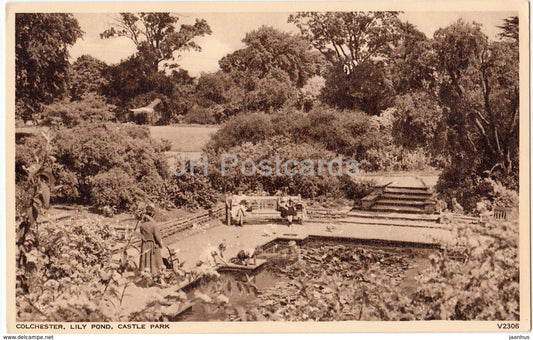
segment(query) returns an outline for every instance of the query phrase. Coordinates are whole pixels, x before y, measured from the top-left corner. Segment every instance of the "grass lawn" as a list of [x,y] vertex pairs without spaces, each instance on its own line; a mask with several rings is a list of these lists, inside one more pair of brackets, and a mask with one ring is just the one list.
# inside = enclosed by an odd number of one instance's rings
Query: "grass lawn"
[[175,125],[173,126],[153,126],[149,127],[150,132],[152,137],[156,139],[166,139],[172,141],[172,147],[171,151],[178,152],[184,152],[197,153],[201,152],[203,147],[207,144],[212,134],[216,132],[220,127],[215,126],[185,125]]

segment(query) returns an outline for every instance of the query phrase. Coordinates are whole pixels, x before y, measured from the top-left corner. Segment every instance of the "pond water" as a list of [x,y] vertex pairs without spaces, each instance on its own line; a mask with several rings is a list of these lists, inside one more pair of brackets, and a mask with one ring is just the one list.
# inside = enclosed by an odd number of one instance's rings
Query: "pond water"
[[347,241],[315,239],[307,241],[300,245],[293,242],[277,242],[266,246],[258,257],[268,259],[267,263],[253,273],[222,273],[219,278],[209,280],[188,292],[188,296],[193,302],[192,308],[180,316],[178,320],[187,321],[262,321],[266,320],[295,321],[315,320],[320,321],[345,320],[391,320],[402,319],[398,314],[391,313],[392,308],[396,310],[409,303],[409,297],[416,293],[416,277],[430,266],[429,255],[438,250],[418,247],[364,244]]

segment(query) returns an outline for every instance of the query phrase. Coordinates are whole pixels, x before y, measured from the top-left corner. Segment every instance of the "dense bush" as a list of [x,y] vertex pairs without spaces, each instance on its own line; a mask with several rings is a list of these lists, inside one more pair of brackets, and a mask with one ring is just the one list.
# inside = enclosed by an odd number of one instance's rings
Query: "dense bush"
[[260,113],[241,114],[229,120],[213,137],[207,148],[215,151],[226,150],[232,147],[247,142],[256,143],[273,136],[286,136],[291,140],[298,143],[320,144],[329,151],[347,156],[354,156],[361,157],[370,147],[381,144],[385,140],[379,127],[372,123],[364,113],[356,111],[341,111],[325,106],[318,106],[306,114],[295,111],[281,112],[272,115]]
[[345,194],[346,198],[354,200],[358,200],[370,194],[374,188],[376,183],[372,180],[362,180],[355,177],[345,176],[339,177],[342,192]]
[[368,149],[365,157],[361,164],[361,169],[367,171],[398,171],[421,170],[426,170],[431,168],[432,160],[430,156],[422,149],[409,150],[395,145],[389,145],[379,148],[380,147]]
[[[208,209],[216,202],[216,194],[206,177],[185,175],[180,177],[171,176],[164,151],[169,149],[168,141],[159,142],[151,139],[148,129],[131,124],[101,123],[81,123],[73,128],[59,127],[54,133],[52,154],[56,160],[52,167],[57,186],[54,192],[54,199],[58,202],[65,202],[87,204],[115,212],[134,209],[137,202],[147,200],[171,205],[193,211],[200,207]],[[29,167],[34,161],[32,154],[44,146],[45,139],[39,135],[29,135],[19,140],[16,152],[17,202],[22,201],[25,193],[25,168]]]
[[[423,147],[428,151],[432,151],[436,146],[436,137],[439,133],[438,129],[443,129],[442,125],[443,117],[442,109],[438,104],[437,98],[424,92],[417,92],[415,93],[402,95],[396,97],[395,102],[394,123],[393,134],[398,145],[400,145],[408,149],[413,149]],[[437,152],[443,150],[433,150]]]
[[104,297],[106,286],[101,277],[102,270],[109,270],[111,256],[112,230],[97,220],[91,219],[78,218],[71,223],[58,225],[42,224],[35,234],[38,246],[28,253],[24,267],[19,267],[17,275],[24,274],[25,280],[19,280],[17,288],[17,318],[22,321],[71,321],[83,319],[87,321],[92,318],[103,320],[110,319],[95,310],[97,305],[105,305],[110,313],[111,304]]
[[195,124],[216,124],[216,119],[215,117],[216,111],[215,107],[203,108],[204,107],[195,106],[188,111],[185,115],[183,119],[184,123]]
[[44,125],[53,126],[61,125],[67,127],[73,127],[83,122],[109,121],[115,118],[114,110],[117,109],[112,105],[106,104],[104,98],[92,92],[87,92],[79,100],[73,101],[66,99],[62,101],[55,102],[45,107],[43,113],[44,118],[43,123]]
[[[327,163],[339,157],[332,152],[327,150],[320,144],[296,143],[287,137],[275,136],[257,143],[246,143],[223,151],[227,154],[237,157],[237,166],[226,169],[223,175],[221,169],[221,155],[215,153],[209,154],[209,174],[211,182],[215,188],[223,192],[234,192],[239,190],[264,191],[273,194],[283,188],[287,188],[289,193],[298,194],[308,198],[323,197],[339,198],[345,196],[344,189],[354,194],[354,188],[348,185],[345,179],[341,180],[340,171],[336,165],[332,167],[333,173],[329,172]],[[270,161],[271,173],[260,167],[262,161]],[[342,173],[347,173],[348,169],[346,162],[350,159],[343,157],[343,166]],[[294,160],[296,164],[289,164],[286,172],[283,164],[288,160]],[[279,176],[276,170],[276,155],[279,160]],[[319,168],[319,160],[323,160],[325,164]],[[296,173],[293,175],[287,174],[288,171]],[[256,167],[254,172],[251,160]],[[225,163],[233,162],[229,160]]]
[[[451,208],[451,204],[453,197],[463,207],[464,211],[470,213],[475,212],[479,202],[484,202],[488,210],[491,210],[495,205],[504,208],[513,208],[518,206],[518,192],[508,188],[499,182],[489,178],[484,178],[475,174],[467,177],[459,174],[457,169],[447,168],[440,174],[436,189],[441,197]],[[457,188],[457,181],[462,178],[461,187]]]
[[101,172],[91,178],[90,184],[91,188],[91,192],[90,203],[98,207],[103,207],[108,206],[113,207],[118,210],[124,210],[132,207],[135,202],[137,197],[142,197],[143,194],[136,182],[121,168],[113,168],[108,171]]
[[322,143],[327,150],[347,156],[354,156],[360,158],[365,154],[366,150],[372,146],[380,143],[380,131],[371,124],[367,115],[358,111],[341,111],[325,106],[321,106],[313,109],[299,121],[297,127],[291,132],[298,140],[313,143]]
[[454,234],[448,243],[444,245],[444,251],[430,258],[432,266],[419,277],[419,289],[408,310],[413,313],[414,319],[477,320],[519,320],[520,316],[519,267],[518,255],[519,225],[518,220],[504,221],[491,219],[484,224],[452,224]]
[[[56,161],[52,167],[57,187],[55,191],[56,200],[86,204],[93,204],[100,207],[108,205],[117,209],[129,209],[138,199],[164,200],[165,181],[169,178],[168,166],[164,155],[165,145],[150,138],[147,129],[135,126],[101,122],[84,122],[72,128],[60,127],[54,133],[52,153]],[[23,178],[24,174],[23,168],[31,165],[33,152],[44,142],[41,136],[30,136],[19,141],[16,152],[16,168],[17,176]]]
[[216,152],[222,151],[245,142],[256,143],[274,135],[275,131],[269,115],[262,113],[249,113],[247,114],[241,114],[232,118],[219,130],[213,135],[207,146],[207,149]]
[[182,167],[187,170],[182,173],[174,173],[166,184],[166,196],[171,203],[177,207],[193,211],[199,208],[209,209],[214,206],[214,205],[217,200],[217,193],[212,187],[208,180],[200,170],[196,169],[197,172],[191,174],[189,170],[190,168],[190,161],[186,161],[184,165],[181,164],[181,161],[178,161],[177,168],[181,172]]

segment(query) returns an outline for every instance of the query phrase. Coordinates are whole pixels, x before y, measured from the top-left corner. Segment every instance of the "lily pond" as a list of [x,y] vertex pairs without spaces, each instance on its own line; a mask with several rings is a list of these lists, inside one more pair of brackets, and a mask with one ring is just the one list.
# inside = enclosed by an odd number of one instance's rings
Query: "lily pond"
[[177,321],[286,321],[403,320],[408,313],[411,297],[416,293],[417,283],[416,277],[430,266],[430,255],[438,251],[427,247],[380,245],[342,240],[309,239],[299,245],[294,241],[280,241],[264,246],[258,258],[268,259],[263,266],[252,272],[233,272],[221,273],[219,277],[205,281],[187,292],[193,303],[190,309],[179,316]]

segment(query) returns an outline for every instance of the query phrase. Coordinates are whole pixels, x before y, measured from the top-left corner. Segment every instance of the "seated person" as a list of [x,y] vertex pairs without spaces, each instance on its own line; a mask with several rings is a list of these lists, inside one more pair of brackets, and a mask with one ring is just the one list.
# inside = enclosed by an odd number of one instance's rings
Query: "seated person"
[[282,196],[278,201],[278,210],[280,211],[282,219],[283,218],[287,218],[289,228],[291,226],[293,221],[293,217],[297,215],[296,209],[292,200],[284,196]]
[[246,214],[247,211],[251,211],[247,207],[247,201],[240,196],[234,196],[231,200],[231,212],[230,210],[232,221],[236,221],[237,225],[242,226],[244,222],[244,218]]

